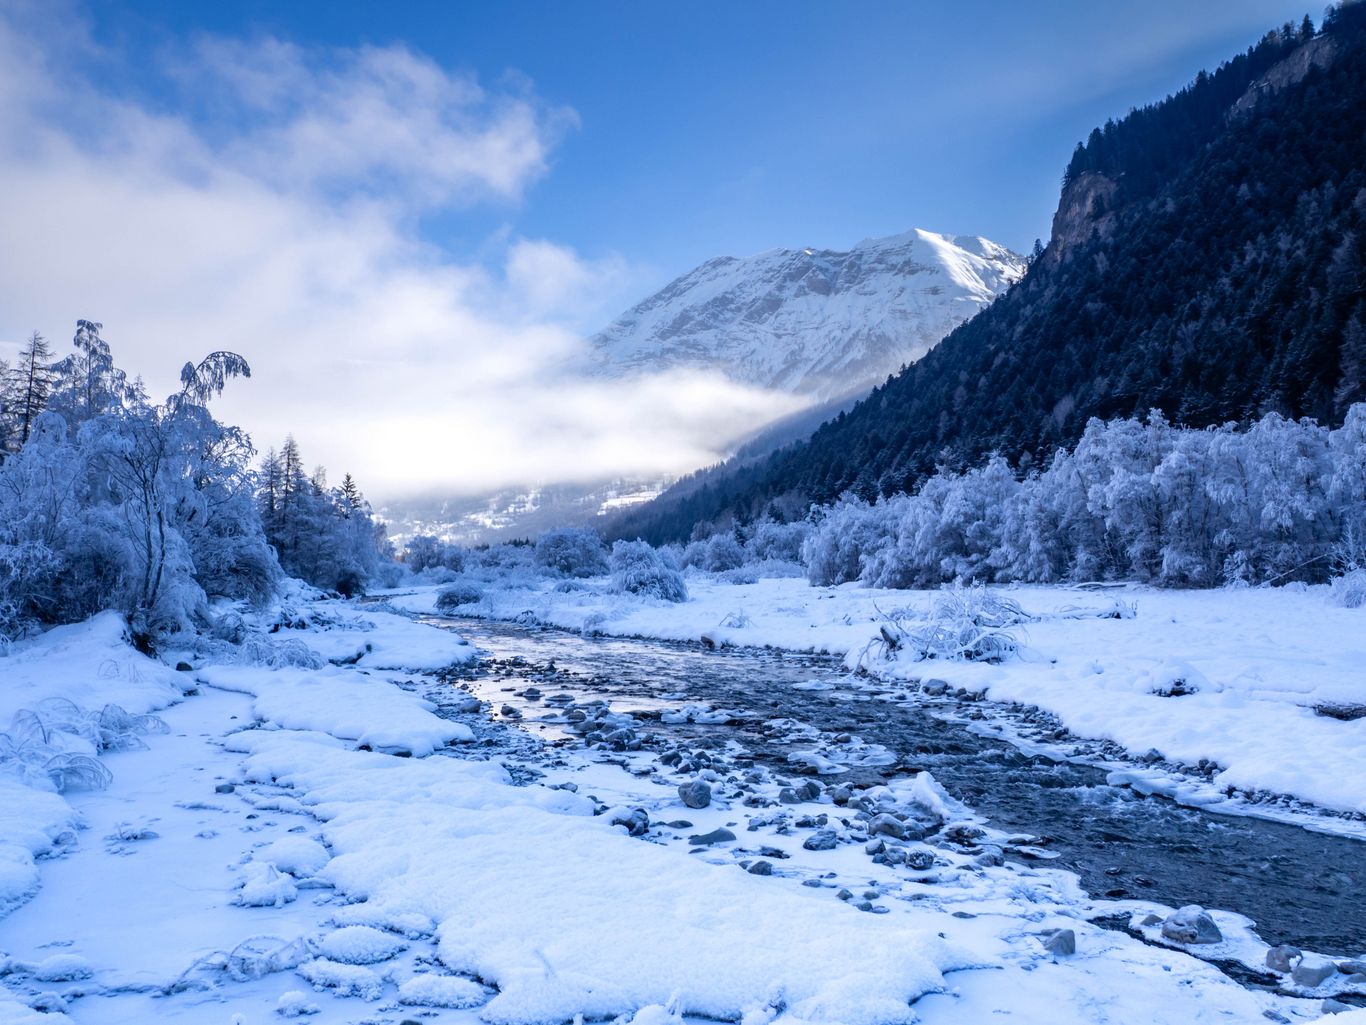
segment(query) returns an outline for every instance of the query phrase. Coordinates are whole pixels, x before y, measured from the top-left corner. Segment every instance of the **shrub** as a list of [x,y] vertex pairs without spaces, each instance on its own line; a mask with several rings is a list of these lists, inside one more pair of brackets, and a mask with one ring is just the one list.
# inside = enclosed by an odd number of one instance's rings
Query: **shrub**
[[442,589],[438,594],[435,604],[437,610],[448,613],[464,605],[474,604],[482,600],[484,596],[483,591],[475,585],[465,582],[456,582]]
[[638,594],[673,602],[681,602],[687,600],[687,591],[682,577],[674,561],[642,540],[632,541],[617,541],[612,548],[610,564],[613,587],[620,592]]
[[745,551],[731,534],[717,534],[708,539],[704,544],[700,567],[708,572],[718,573],[738,568],[745,563]]
[[1355,569],[1330,579],[1330,602],[1341,607],[1354,609],[1366,606],[1366,569]]
[[534,546],[534,563],[545,570],[568,577],[583,578],[602,575],[608,571],[608,551],[603,541],[595,531],[575,528],[563,528],[549,531],[542,535]]

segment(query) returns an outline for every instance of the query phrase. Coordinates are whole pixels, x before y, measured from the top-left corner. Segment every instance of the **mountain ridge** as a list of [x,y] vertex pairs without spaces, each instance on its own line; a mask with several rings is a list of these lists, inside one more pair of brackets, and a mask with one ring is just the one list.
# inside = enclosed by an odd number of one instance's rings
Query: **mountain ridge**
[[848,250],[775,248],[747,257],[717,257],[700,264],[631,308],[590,339],[598,373],[617,376],[683,367],[718,369],[740,383],[797,393],[823,402],[863,391],[924,354],[948,332],[986,306],[1024,274],[1025,258],[984,237],[910,230],[896,235],[862,240]]

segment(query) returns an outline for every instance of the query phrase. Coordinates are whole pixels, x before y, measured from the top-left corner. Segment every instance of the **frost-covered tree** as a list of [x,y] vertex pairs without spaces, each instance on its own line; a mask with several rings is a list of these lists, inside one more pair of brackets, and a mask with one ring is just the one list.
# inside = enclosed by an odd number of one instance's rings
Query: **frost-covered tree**
[[684,602],[687,598],[687,589],[677,566],[669,556],[642,540],[630,541],[620,540],[614,543],[610,558],[610,567],[613,586],[617,591],[643,595],[671,602]]
[[72,342],[75,352],[53,365],[53,383],[49,406],[65,417],[69,429],[74,430],[88,420],[120,408],[129,396],[129,386],[126,373],[115,366],[109,343],[101,337],[102,324],[80,319]]
[[546,532],[537,539],[534,548],[534,558],[536,565],[555,574],[576,578],[584,578],[602,575],[608,571],[608,551],[600,535],[594,530],[579,528],[563,528]]
[[[180,390],[161,404],[149,403],[140,387],[128,385],[93,323],[82,321],[77,332],[77,354],[60,362],[51,410],[35,415],[24,447],[0,469],[0,562],[11,567],[0,580],[11,633],[30,623],[69,621],[110,607],[126,613],[138,636],[151,643],[156,636],[204,622],[208,596],[259,598],[270,590],[278,570],[265,542],[251,494],[247,463],[252,448],[243,434],[216,421],[206,406],[230,378],[250,374],[240,356],[219,352],[183,370]],[[56,407],[68,408],[77,419],[73,424]]]

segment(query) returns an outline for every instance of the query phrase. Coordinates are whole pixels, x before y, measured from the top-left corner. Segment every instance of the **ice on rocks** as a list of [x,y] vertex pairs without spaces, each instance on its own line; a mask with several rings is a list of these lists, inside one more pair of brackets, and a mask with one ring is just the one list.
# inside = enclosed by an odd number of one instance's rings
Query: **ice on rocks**
[[384,979],[370,968],[318,958],[301,965],[295,971],[318,990],[333,990],[339,996],[354,996],[367,1000],[377,1000],[383,991]]
[[399,1004],[411,1006],[456,1009],[475,1007],[487,1002],[490,993],[481,985],[461,977],[430,974],[414,976],[400,985],[398,993]]
[[279,870],[271,863],[252,862],[245,867],[243,873],[244,878],[237,895],[237,903],[245,907],[281,907],[295,900],[299,894],[294,879]]
[[319,1013],[320,1009],[318,1005],[312,1002],[308,995],[302,991],[292,990],[281,995],[276,1004],[275,1012],[282,1017],[289,1019],[312,1015]]
[[33,966],[30,973],[33,979],[40,982],[53,983],[77,981],[90,978],[94,973],[92,965],[83,957],[72,954],[56,954],[50,956]]
[[352,965],[370,965],[389,960],[408,948],[408,944],[391,933],[365,925],[354,925],[344,927],[326,935],[318,942],[318,951],[321,956],[332,961]]

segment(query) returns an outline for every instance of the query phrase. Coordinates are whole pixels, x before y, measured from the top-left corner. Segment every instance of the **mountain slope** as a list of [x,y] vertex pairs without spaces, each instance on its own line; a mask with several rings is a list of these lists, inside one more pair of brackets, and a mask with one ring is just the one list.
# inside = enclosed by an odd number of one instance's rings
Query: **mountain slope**
[[1076,440],[1089,417],[1117,417],[1160,409],[1176,423],[1202,426],[1274,411],[1333,422],[1366,392],[1366,4],[1333,10],[1320,35],[1288,26],[1168,100],[1098,129],[1071,159],[1048,250],[1019,284],[918,362],[810,438],[743,472],[711,471],[631,514],[616,530],[660,540],[686,536],[694,524],[833,499],[848,489],[867,497],[913,488],[939,464],[962,468],[998,450],[1021,468],[1037,465],[1056,447]]
[[918,358],[956,326],[971,317],[1024,274],[1025,259],[981,237],[943,235],[917,229],[893,237],[863,241],[849,251],[776,249],[743,259],[724,257],[705,262],[627,312],[591,340],[600,373],[618,375],[683,367],[720,370],[740,382],[829,400],[865,390]]

